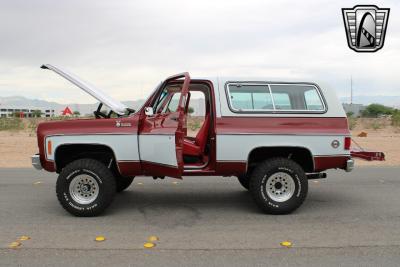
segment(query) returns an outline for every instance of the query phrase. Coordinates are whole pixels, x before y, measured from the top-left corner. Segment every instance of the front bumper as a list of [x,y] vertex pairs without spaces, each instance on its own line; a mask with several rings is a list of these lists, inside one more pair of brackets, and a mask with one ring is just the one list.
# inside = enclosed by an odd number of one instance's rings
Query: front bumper
[[42,166],[40,160],[40,155],[38,154],[36,154],[31,157],[32,165],[35,169],[40,170],[42,169]]
[[354,168],[354,160],[352,159],[348,159],[346,163],[346,172],[351,172]]

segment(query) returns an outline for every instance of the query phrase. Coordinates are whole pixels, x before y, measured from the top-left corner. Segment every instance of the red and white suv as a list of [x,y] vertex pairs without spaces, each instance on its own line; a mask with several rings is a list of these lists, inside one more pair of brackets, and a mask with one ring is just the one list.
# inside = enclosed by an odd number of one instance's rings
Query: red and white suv
[[[163,178],[167,176],[179,178],[183,176],[237,176],[241,184],[250,191],[257,205],[265,212],[275,214],[289,213],[299,207],[307,196],[308,180],[327,176],[323,171],[334,168],[352,171],[354,163],[351,155],[370,160],[384,160],[384,154],[379,152],[351,151],[351,140],[346,115],[334,92],[311,82],[286,82],[257,79],[191,78],[187,72],[169,77],[157,87],[139,110],[135,111],[112,99],[98,89],[60,68],[48,64],[41,67],[57,73],[99,100],[99,107],[94,113],[96,118],[46,122],[39,125],[37,132],[39,154],[32,156],[32,162],[36,168],[59,173],[56,189],[59,201],[66,210],[77,216],[94,216],[103,212],[112,201],[115,193],[124,190],[131,184],[134,177],[141,175]],[[102,111],[103,104],[110,109],[107,113]],[[197,127],[188,127],[188,117],[190,122]]]

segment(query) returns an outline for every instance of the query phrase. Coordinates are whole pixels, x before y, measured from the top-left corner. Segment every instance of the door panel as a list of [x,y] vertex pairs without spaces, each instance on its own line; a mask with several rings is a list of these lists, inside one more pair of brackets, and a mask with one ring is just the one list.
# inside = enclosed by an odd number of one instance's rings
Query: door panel
[[160,96],[169,82],[181,78],[185,78],[180,93],[179,103],[176,110],[170,112],[158,113],[152,116],[142,116],[141,126],[139,132],[139,148],[143,171],[147,175],[181,177],[183,170],[183,139],[185,134],[186,124],[186,116],[185,112],[186,100],[189,88],[190,81],[190,77],[188,73],[172,76],[165,81],[163,86],[160,87],[160,92],[158,92]]

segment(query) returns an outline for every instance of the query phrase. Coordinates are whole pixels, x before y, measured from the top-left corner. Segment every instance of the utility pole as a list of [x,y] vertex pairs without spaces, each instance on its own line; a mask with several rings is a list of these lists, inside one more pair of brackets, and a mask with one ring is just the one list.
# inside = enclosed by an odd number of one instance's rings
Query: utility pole
[[350,103],[352,106],[353,102],[353,88],[352,75],[351,76],[351,89],[350,87],[351,90]]

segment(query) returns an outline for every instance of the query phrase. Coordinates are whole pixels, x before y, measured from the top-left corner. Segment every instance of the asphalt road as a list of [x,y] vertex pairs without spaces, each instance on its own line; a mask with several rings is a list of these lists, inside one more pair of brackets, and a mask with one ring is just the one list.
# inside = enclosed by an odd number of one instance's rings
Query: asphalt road
[[[369,168],[363,167],[349,174],[342,171],[329,172],[327,179],[309,182],[309,194],[303,206],[291,215],[276,216],[261,214],[254,204],[248,192],[242,188],[234,177],[186,177],[182,180],[168,179],[155,181],[151,178],[137,178],[129,189],[119,195],[103,216],[95,218],[78,218],[70,215],[59,205],[55,195],[56,175],[29,169],[0,169],[0,265],[52,266],[68,265],[161,266],[255,266],[271,265],[284,266],[349,266],[353,265],[372,266],[400,266],[400,168]],[[153,249],[144,249],[143,245],[151,234],[160,238]],[[23,235],[31,237],[17,249],[8,248],[9,244]],[[293,245],[290,249],[280,246],[280,241],[290,240]],[[105,235],[106,241],[100,243],[93,240],[98,235]]]

